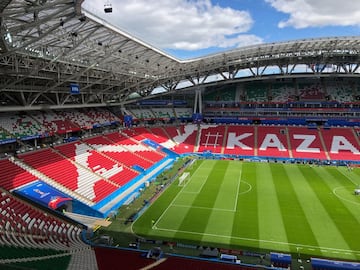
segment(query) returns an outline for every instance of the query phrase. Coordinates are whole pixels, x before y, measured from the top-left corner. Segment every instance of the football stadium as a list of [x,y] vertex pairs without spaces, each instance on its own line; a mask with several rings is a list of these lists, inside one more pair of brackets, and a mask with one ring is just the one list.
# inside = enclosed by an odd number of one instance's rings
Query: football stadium
[[[0,269],[52,269],[67,270],[152,269],[157,270],[206,269],[360,269],[360,147],[360,38],[356,36],[303,39],[247,46],[188,60],[180,60],[118,28],[82,7],[84,0],[41,0],[35,1],[1,0],[0,8]],[[104,13],[112,13],[111,3],[104,5]]]

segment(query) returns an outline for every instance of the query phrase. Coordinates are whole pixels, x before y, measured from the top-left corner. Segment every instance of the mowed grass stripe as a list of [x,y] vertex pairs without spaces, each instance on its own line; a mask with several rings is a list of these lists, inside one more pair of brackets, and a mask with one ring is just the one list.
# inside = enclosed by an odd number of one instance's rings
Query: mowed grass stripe
[[158,232],[152,229],[152,220],[156,221],[159,219],[163,212],[165,212],[171,202],[181,189],[182,188],[174,184],[167,188],[167,190],[142,214],[140,218],[137,219],[133,225],[133,229],[137,235],[147,237],[158,236],[171,238],[176,234],[173,232]]
[[[352,172],[348,172],[345,167],[311,167],[306,165],[259,163],[238,163],[241,179],[238,196],[234,197],[235,193],[228,194],[232,199],[223,203],[220,198],[224,197],[223,188],[230,192],[234,187],[229,178],[237,169],[237,163],[232,161],[220,161],[228,164],[222,178],[218,175],[214,184],[210,182],[215,170],[219,171],[217,165],[219,161],[210,160],[196,162],[191,170],[193,174],[185,187],[179,187],[176,182],[167,189],[164,193],[134,224],[134,228],[137,233],[151,239],[165,239],[188,243],[200,244],[205,241],[213,246],[227,246],[246,249],[259,248],[270,250],[293,251],[297,246],[288,230],[289,222],[294,223],[291,219],[284,218],[283,201],[292,204],[295,197],[295,204],[300,205],[304,215],[315,238],[315,244],[309,240],[307,230],[303,229],[296,233],[305,235],[303,243],[299,244],[299,252],[327,257],[336,257],[349,260],[360,259],[360,255],[356,230],[359,226],[359,198],[350,193],[359,180],[360,170],[356,169]],[[350,229],[353,240],[353,244],[349,244],[339,229],[344,225],[348,228],[347,223],[357,224],[357,228]],[[292,186],[292,199],[281,199],[282,194],[289,190],[288,184]],[[226,210],[220,207],[230,206],[235,197],[234,206],[236,210]],[[346,196],[347,201],[340,200],[334,192],[337,188],[341,196]],[[152,229],[152,219],[158,222],[159,228]],[[278,171],[270,166],[281,166],[284,172]],[[207,198],[212,205],[198,198]],[[349,214],[353,216],[354,220],[349,222]],[[226,227],[221,226],[223,220],[226,221]],[[281,181],[291,181],[284,185]],[[208,224],[216,224],[217,228]],[[186,219],[188,225],[184,226]],[[286,172],[286,177],[281,176]],[[344,210],[339,205],[343,206]]]
[[[139,219],[137,219],[133,225],[133,229],[135,230],[138,235],[150,237],[156,236],[154,237],[173,239],[175,232],[171,230],[167,231],[152,230],[153,222],[151,221],[155,221],[157,223],[161,221],[161,218],[167,211],[172,202],[176,199],[180,192],[183,188],[178,186],[177,181],[170,185],[167,189],[142,215]],[[201,169],[202,161],[196,161],[196,162],[189,171],[194,174]],[[172,227],[177,225],[176,215],[170,215],[168,221]]]
[[[296,192],[297,186],[294,187],[292,178],[296,178],[296,172],[287,170],[285,169],[290,165],[276,164],[271,164],[271,170],[279,204],[283,219],[288,241],[293,244],[298,244],[314,246],[318,246],[316,239],[305,213],[308,209],[303,209],[301,202],[299,200],[299,196],[303,195]],[[292,252],[297,252],[296,246],[291,246]]]
[[[211,161],[215,163],[213,167],[207,170],[207,175],[202,176],[208,179],[202,187],[201,192],[197,196],[193,204],[192,205],[196,207],[204,207],[213,208],[215,204],[215,201],[221,188],[223,181],[224,181],[226,172],[229,165],[228,161],[219,160],[217,161]],[[208,161],[205,162],[208,164]]]
[[[207,172],[212,170],[216,164],[216,161],[211,160],[209,161],[201,161],[201,162],[188,181],[184,188],[182,188],[179,192],[174,198],[156,222],[155,225],[156,227],[165,231],[173,231],[181,230],[180,226],[190,210],[191,206],[195,200],[207,180]],[[184,190],[189,186],[191,186],[190,190],[197,190],[196,192],[192,192],[188,193]],[[202,207],[197,210],[208,210]]]
[[[314,191],[312,187],[305,178],[305,174],[312,182],[319,181],[327,181],[322,178],[323,177],[327,178],[329,176],[320,176],[316,173],[323,169],[321,167],[310,167],[306,165],[294,165],[285,167],[293,176],[291,179],[296,191],[298,195],[298,198],[302,205],[306,216],[316,237],[319,248],[300,247],[300,253],[317,254],[327,257],[333,257],[335,256],[347,259],[354,259],[355,253],[354,255],[333,222],[333,218],[329,215],[327,211],[318,197],[318,193],[324,193],[328,196],[333,196],[326,190],[319,189],[318,191]],[[310,175],[309,171],[313,171],[314,175]],[[300,168],[304,168],[301,171]]]
[[[327,170],[327,172],[330,172],[330,176],[326,176],[326,179],[333,179],[332,184],[327,181],[329,187],[342,205],[350,212],[345,213],[345,212],[340,213],[340,219],[346,218],[342,215],[346,214],[350,215],[356,220],[359,225],[360,223],[360,214],[359,210],[360,206],[360,196],[354,196],[354,189],[358,187],[358,179],[352,179],[359,176],[351,171],[344,171],[346,167],[332,167]],[[350,199],[354,203],[349,203],[344,200],[341,200],[341,198],[337,197],[335,193],[338,188],[344,190],[346,197]],[[359,245],[360,248],[360,242]]]
[[319,168],[314,168],[307,166],[301,166],[299,168],[303,175],[306,181],[311,188],[314,195],[313,199],[314,203],[310,208],[312,211],[316,211],[316,218],[317,222],[321,229],[321,234],[317,236],[318,243],[324,248],[333,248],[340,249],[349,250],[351,249],[348,242],[347,236],[342,233],[341,227],[339,227],[338,217],[335,215],[333,210],[336,206],[338,201],[331,191],[328,187],[323,177],[319,175]]
[[360,178],[358,173],[360,173],[360,170],[357,168],[353,168],[349,170],[347,167],[343,166],[339,167],[337,167],[338,171],[344,175],[345,177],[349,182],[345,183],[347,182],[344,183],[345,186],[349,185],[354,187],[358,187],[360,184]]
[[356,185],[360,185],[360,178],[359,180],[360,176],[360,168],[358,167],[356,168],[354,168],[352,172],[354,172],[352,173],[357,175],[358,176],[354,179],[356,179],[355,182],[356,183],[358,184]]
[[216,162],[215,160],[198,160],[197,163],[200,163],[196,170],[192,172],[190,172],[190,179],[188,179],[186,184],[183,189],[182,192],[194,193],[197,194],[201,191],[202,187],[206,181],[209,170],[210,170],[215,166]]
[[360,217],[359,213],[360,203],[360,196],[354,196],[354,190],[355,188],[359,188],[360,184],[360,178],[358,174],[356,172],[360,169],[354,169],[350,171],[347,168],[343,167],[338,167],[338,171],[349,181],[345,181],[342,186],[336,187],[333,189],[333,193],[348,207],[349,211],[351,211],[354,217],[358,220],[360,225]]
[[[255,188],[256,182],[256,163],[250,163],[246,162],[242,164],[241,173],[241,177],[240,190],[238,196],[236,211],[233,222],[232,233],[233,239],[231,237],[230,246],[234,248],[239,248],[239,246],[246,246],[247,248],[250,246],[256,249],[259,247],[259,242],[256,240],[259,239],[258,220],[258,200],[257,193]],[[256,241],[246,241],[238,239],[241,238],[253,239]]]
[[323,199],[326,200],[326,206],[332,206],[328,208],[329,214],[333,219],[338,229],[342,234],[343,237],[352,250],[360,251],[360,244],[357,238],[358,234],[357,230],[359,229],[359,210],[356,218],[349,209],[349,208],[354,206],[346,205],[342,201],[337,198],[333,192],[334,188],[338,187],[341,185],[345,185],[348,183],[348,179],[341,173],[340,173],[336,167],[328,167],[326,168],[322,167],[318,173],[325,180],[323,183],[330,195]]
[[[193,207],[189,208],[178,228],[179,232],[175,233],[175,237],[180,238],[184,238],[191,236],[192,240],[201,242],[202,238],[202,233],[204,233],[208,223],[210,215],[214,206],[217,195],[225,175],[228,166],[228,162],[222,161],[216,161],[215,165],[210,169],[208,171],[207,179],[206,183],[202,187],[201,191],[196,197],[192,205]],[[185,235],[183,234],[188,231],[191,232],[196,232],[200,234],[197,234]]]
[[238,195],[238,190],[241,183],[240,179],[241,175],[241,171],[242,163],[231,161],[225,161],[227,162],[222,161],[221,163],[217,164],[217,166],[224,166],[226,163],[227,168],[223,179],[218,179],[218,181],[222,181],[220,188],[219,188],[217,197],[214,206],[217,209],[236,210],[236,205],[235,205]]
[[196,170],[190,173],[189,180],[188,178],[185,185],[181,190],[177,197],[173,199],[172,205],[188,206],[190,207],[197,196],[201,191],[202,188],[206,182],[209,171],[216,165],[216,161],[212,160],[199,160],[196,162],[200,163]]
[[[214,241],[221,244],[229,244],[231,240],[232,230],[235,213],[237,199],[240,180],[242,163],[228,161],[226,163],[222,162],[217,164],[216,169],[219,166],[223,166],[227,164],[227,169],[225,172],[224,178],[219,189],[213,208],[214,209],[211,213],[205,231],[205,233],[202,239],[202,243],[214,243]],[[211,235],[230,236],[228,237],[219,237],[217,238]],[[222,210],[216,210],[218,209],[224,209]]]
[[[288,245],[288,241],[278,199],[276,189],[270,167],[271,163],[256,163],[256,186],[258,202],[258,218],[259,222],[258,224],[259,228],[260,248],[269,249],[275,249],[285,251],[291,251]],[[272,243],[265,241],[260,241],[263,240],[273,241]]]
[[[321,203],[311,187],[306,180],[304,175],[300,168],[301,165],[285,165],[284,168],[289,176],[291,176],[291,182],[299,202],[304,212],[305,218],[308,220],[309,224],[318,244],[313,247],[309,248],[304,247],[300,247],[300,252],[304,253],[321,255],[328,256],[328,254],[323,254],[317,246],[324,247],[331,247],[333,239],[329,239],[329,233],[327,230],[323,230],[323,223],[328,221],[329,217],[326,212],[326,210],[322,207]],[[302,235],[303,231],[299,231],[298,234]],[[301,244],[307,244],[306,242]],[[303,238],[307,239],[306,236]],[[308,245],[312,246],[311,244]]]

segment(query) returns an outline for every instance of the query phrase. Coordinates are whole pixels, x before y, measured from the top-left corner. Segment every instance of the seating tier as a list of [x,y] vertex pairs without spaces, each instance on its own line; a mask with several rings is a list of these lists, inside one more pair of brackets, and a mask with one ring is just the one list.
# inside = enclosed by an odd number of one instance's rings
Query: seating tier
[[98,108],[92,108],[85,111],[86,114],[97,123],[103,125],[107,123],[115,122],[119,122],[119,118],[117,117],[109,111],[104,109]]
[[85,167],[77,164],[69,160],[62,157],[62,156],[51,149],[47,149],[35,152],[28,154],[20,155],[24,162],[51,178],[60,184],[77,193],[95,202],[99,201],[110,194],[118,188],[116,185],[107,182],[100,176],[95,174]]
[[1,187],[7,190],[11,190],[13,189],[29,183],[35,180],[37,180],[37,177],[33,175],[28,172],[7,159],[3,159],[5,160],[0,160],[0,169],[1,167],[0,176],[0,187]]
[[2,114],[4,115],[0,115],[0,126],[9,133],[13,135],[14,137],[19,138],[29,136],[34,136],[42,134],[46,132],[46,128],[30,117],[26,115],[9,114]]
[[222,146],[225,139],[224,137],[225,135],[225,126],[217,126],[203,125],[202,127],[201,125],[200,136],[199,147],[198,152],[210,151],[214,153],[221,153]]
[[359,152],[360,147],[355,137],[352,129],[348,128],[337,128],[333,127],[329,129],[320,129],[328,152],[331,160],[355,160],[360,161],[360,150]]
[[35,112],[31,115],[46,128],[45,129],[51,133],[54,132],[60,134],[62,134],[73,131],[79,131],[80,127],[63,116],[52,111],[38,111],[40,112]]
[[257,140],[258,156],[271,157],[285,158],[289,158],[289,153],[288,149],[289,149],[286,136],[286,128],[278,126],[275,127],[271,126],[257,126]]
[[228,126],[227,135],[227,142],[224,151],[225,154],[231,154],[248,156],[252,156],[255,154],[254,150],[255,142],[255,138],[254,133],[255,131],[253,126]]
[[[327,157],[324,149],[322,145],[318,130],[316,129],[311,129],[303,127],[288,127],[290,141],[292,152],[293,158],[301,158],[318,159],[325,160]],[[306,143],[309,142],[310,144]]]
[[128,138],[120,133],[116,132],[113,133],[106,134],[103,136],[115,143],[121,145],[135,145],[138,143]]
[[[82,166],[90,170],[95,174],[103,178],[107,179],[111,181],[117,185],[122,185],[126,183],[136,176],[139,174],[129,169],[124,166],[124,165],[117,162],[110,158],[107,154],[109,150],[119,151],[118,147],[109,145],[106,147],[98,144],[94,145],[90,145],[82,142],[75,142],[59,146],[56,146],[56,149]],[[99,182],[105,185],[106,181]],[[108,150],[104,152],[103,150]]]
[[60,250],[66,250],[86,247],[86,245],[82,242],[80,234],[82,229],[72,224],[66,223],[59,219],[33,207],[8,193],[0,190],[0,245],[20,247],[49,248]]
[[167,134],[165,132],[163,128],[159,127],[152,127],[154,128],[150,128],[150,130],[153,134],[152,138],[148,138],[158,143],[162,143],[169,140],[169,138]]
[[194,147],[196,143],[197,129],[197,125],[191,124],[184,126],[179,126],[179,128],[180,134],[176,134],[176,136],[172,138],[176,145],[172,147],[172,151],[173,150],[178,153],[185,153],[194,152]]

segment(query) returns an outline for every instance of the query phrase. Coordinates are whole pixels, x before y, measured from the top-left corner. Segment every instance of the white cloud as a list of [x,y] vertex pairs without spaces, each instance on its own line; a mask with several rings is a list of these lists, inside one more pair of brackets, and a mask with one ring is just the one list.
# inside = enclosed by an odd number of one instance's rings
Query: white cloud
[[166,49],[196,50],[214,47],[229,48],[253,44],[262,42],[261,38],[255,35],[247,34],[253,25],[253,21],[250,12],[221,7],[217,5],[213,5],[210,0],[159,0],[150,2],[146,0],[110,0],[113,8],[113,13],[109,14],[104,14],[103,9],[105,0],[88,0],[83,4],[89,11],[93,11],[92,7],[98,10],[97,14],[102,16],[106,20],[124,30],[155,46]]
[[302,28],[311,27],[336,26],[360,26],[360,0],[284,0],[264,0],[267,2],[274,8],[279,11],[284,13],[289,14],[289,19],[279,22],[278,26],[281,28],[288,27],[293,27],[298,29]]

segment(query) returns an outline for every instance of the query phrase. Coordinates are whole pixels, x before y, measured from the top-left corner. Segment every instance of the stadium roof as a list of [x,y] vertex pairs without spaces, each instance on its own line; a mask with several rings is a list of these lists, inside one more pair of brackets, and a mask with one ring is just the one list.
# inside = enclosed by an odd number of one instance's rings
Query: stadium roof
[[[117,105],[129,102],[129,96],[136,92],[140,98],[152,97],[155,92],[172,93],[182,88],[194,89],[215,81],[228,82],[244,77],[260,78],[273,73],[279,76],[293,76],[306,72],[308,76],[325,76],[337,74],[355,76],[359,74],[360,37],[343,37],[308,39],[285,42],[255,45],[184,61],[176,58],[117,28],[89,12],[81,8],[82,0],[2,0],[0,4],[1,21],[0,56],[0,110],[6,110],[54,108]],[[72,82],[80,86],[80,94],[76,95],[69,93]]]

